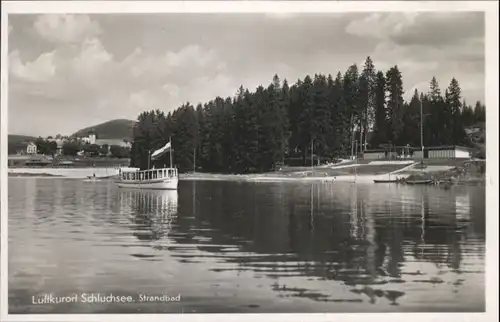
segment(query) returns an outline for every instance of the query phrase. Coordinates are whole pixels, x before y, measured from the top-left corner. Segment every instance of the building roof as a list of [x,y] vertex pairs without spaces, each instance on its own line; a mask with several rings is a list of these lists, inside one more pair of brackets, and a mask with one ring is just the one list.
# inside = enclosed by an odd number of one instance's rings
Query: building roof
[[367,153],[381,153],[386,152],[386,149],[368,149],[364,151],[365,155]]
[[[438,146],[428,147],[424,147],[425,150],[452,150],[457,149],[466,150],[468,151],[472,149],[470,148],[461,146],[447,145],[449,146],[444,145],[446,146]],[[421,147],[413,147],[412,150],[416,151],[420,151],[421,149]]]

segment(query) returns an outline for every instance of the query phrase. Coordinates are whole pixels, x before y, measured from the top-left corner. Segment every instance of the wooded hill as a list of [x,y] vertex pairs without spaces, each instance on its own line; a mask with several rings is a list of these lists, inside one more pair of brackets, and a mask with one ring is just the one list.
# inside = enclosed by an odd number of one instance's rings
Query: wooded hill
[[82,129],[74,133],[72,136],[77,137],[86,137],[92,132],[96,133],[98,139],[121,139],[130,141],[132,140],[133,128],[136,121],[125,119],[116,119],[110,121]]

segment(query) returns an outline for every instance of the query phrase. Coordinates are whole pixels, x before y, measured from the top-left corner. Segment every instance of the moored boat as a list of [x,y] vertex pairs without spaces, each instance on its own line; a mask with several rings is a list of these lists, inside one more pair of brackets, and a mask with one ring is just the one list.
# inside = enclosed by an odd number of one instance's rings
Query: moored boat
[[402,180],[395,179],[391,179],[393,180],[389,179],[387,180],[381,179],[377,180],[374,180],[374,183],[400,183],[401,181]]
[[431,184],[432,182],[432,180],[408,180],[404,182],[407,184],[414,185],[421,184],[419,185],[424,184]]

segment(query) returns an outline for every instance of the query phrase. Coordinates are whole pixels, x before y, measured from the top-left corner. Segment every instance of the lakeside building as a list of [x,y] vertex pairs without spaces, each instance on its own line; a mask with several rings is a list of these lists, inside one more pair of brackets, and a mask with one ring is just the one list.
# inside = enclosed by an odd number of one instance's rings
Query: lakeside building
[[386,147],[382,148],[365,150],[362,154],[364,159],[371,160],[399,159],[403,158],[404,159],[412,157],[411,151],[413,151],[409,145],[403,146],[391,146],[387,145]]
[[[423,159],[437,159],[441,158],[452,159],[467,159],[471,157],[471,153],[469,148],[465,147],[457,146],[439,146],[435,147],[424,147],[424,152]],[[422,153],[421,149],[414,148],[413,157],[417,159],[422,158]]]
[[[368,160],[403,159],[409,158],[420,159],[422,158],[422,151],[420,147],[398,146],[393,146],[390,151],[385,148],[364,150],[363,158]],[[471,153],[469,148],[458,146],[437,146],[433,147],[424,147],[424,159],[467,159],[471,157]]]

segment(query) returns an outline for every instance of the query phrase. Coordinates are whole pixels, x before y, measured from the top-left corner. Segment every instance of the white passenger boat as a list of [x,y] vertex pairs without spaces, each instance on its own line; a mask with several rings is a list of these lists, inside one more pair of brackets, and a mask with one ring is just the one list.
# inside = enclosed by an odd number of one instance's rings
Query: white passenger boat
[[177,189],[178,183],[178,172],[176,168],[158,168],[160,169],[155,169],[131,171],[123,171],[120,175],[119,179],[116,182],[117,186],[121,188],[130,188],[149,189],[172,190]]
[[[171,164],[169,168],[163,168],[142,170],[137,169],[120,171],[120,173],[117,180],[115,181],[118,187],[123,188],[149,189],[168,190],[176,190],[178,186],[178,172],[177,168],[172,167],[172,156],[170,156],[170,162]],[[165,146],[154,152],[149,158],[154,160],[166,152],[171,150],[171,142],[168,142]]]

